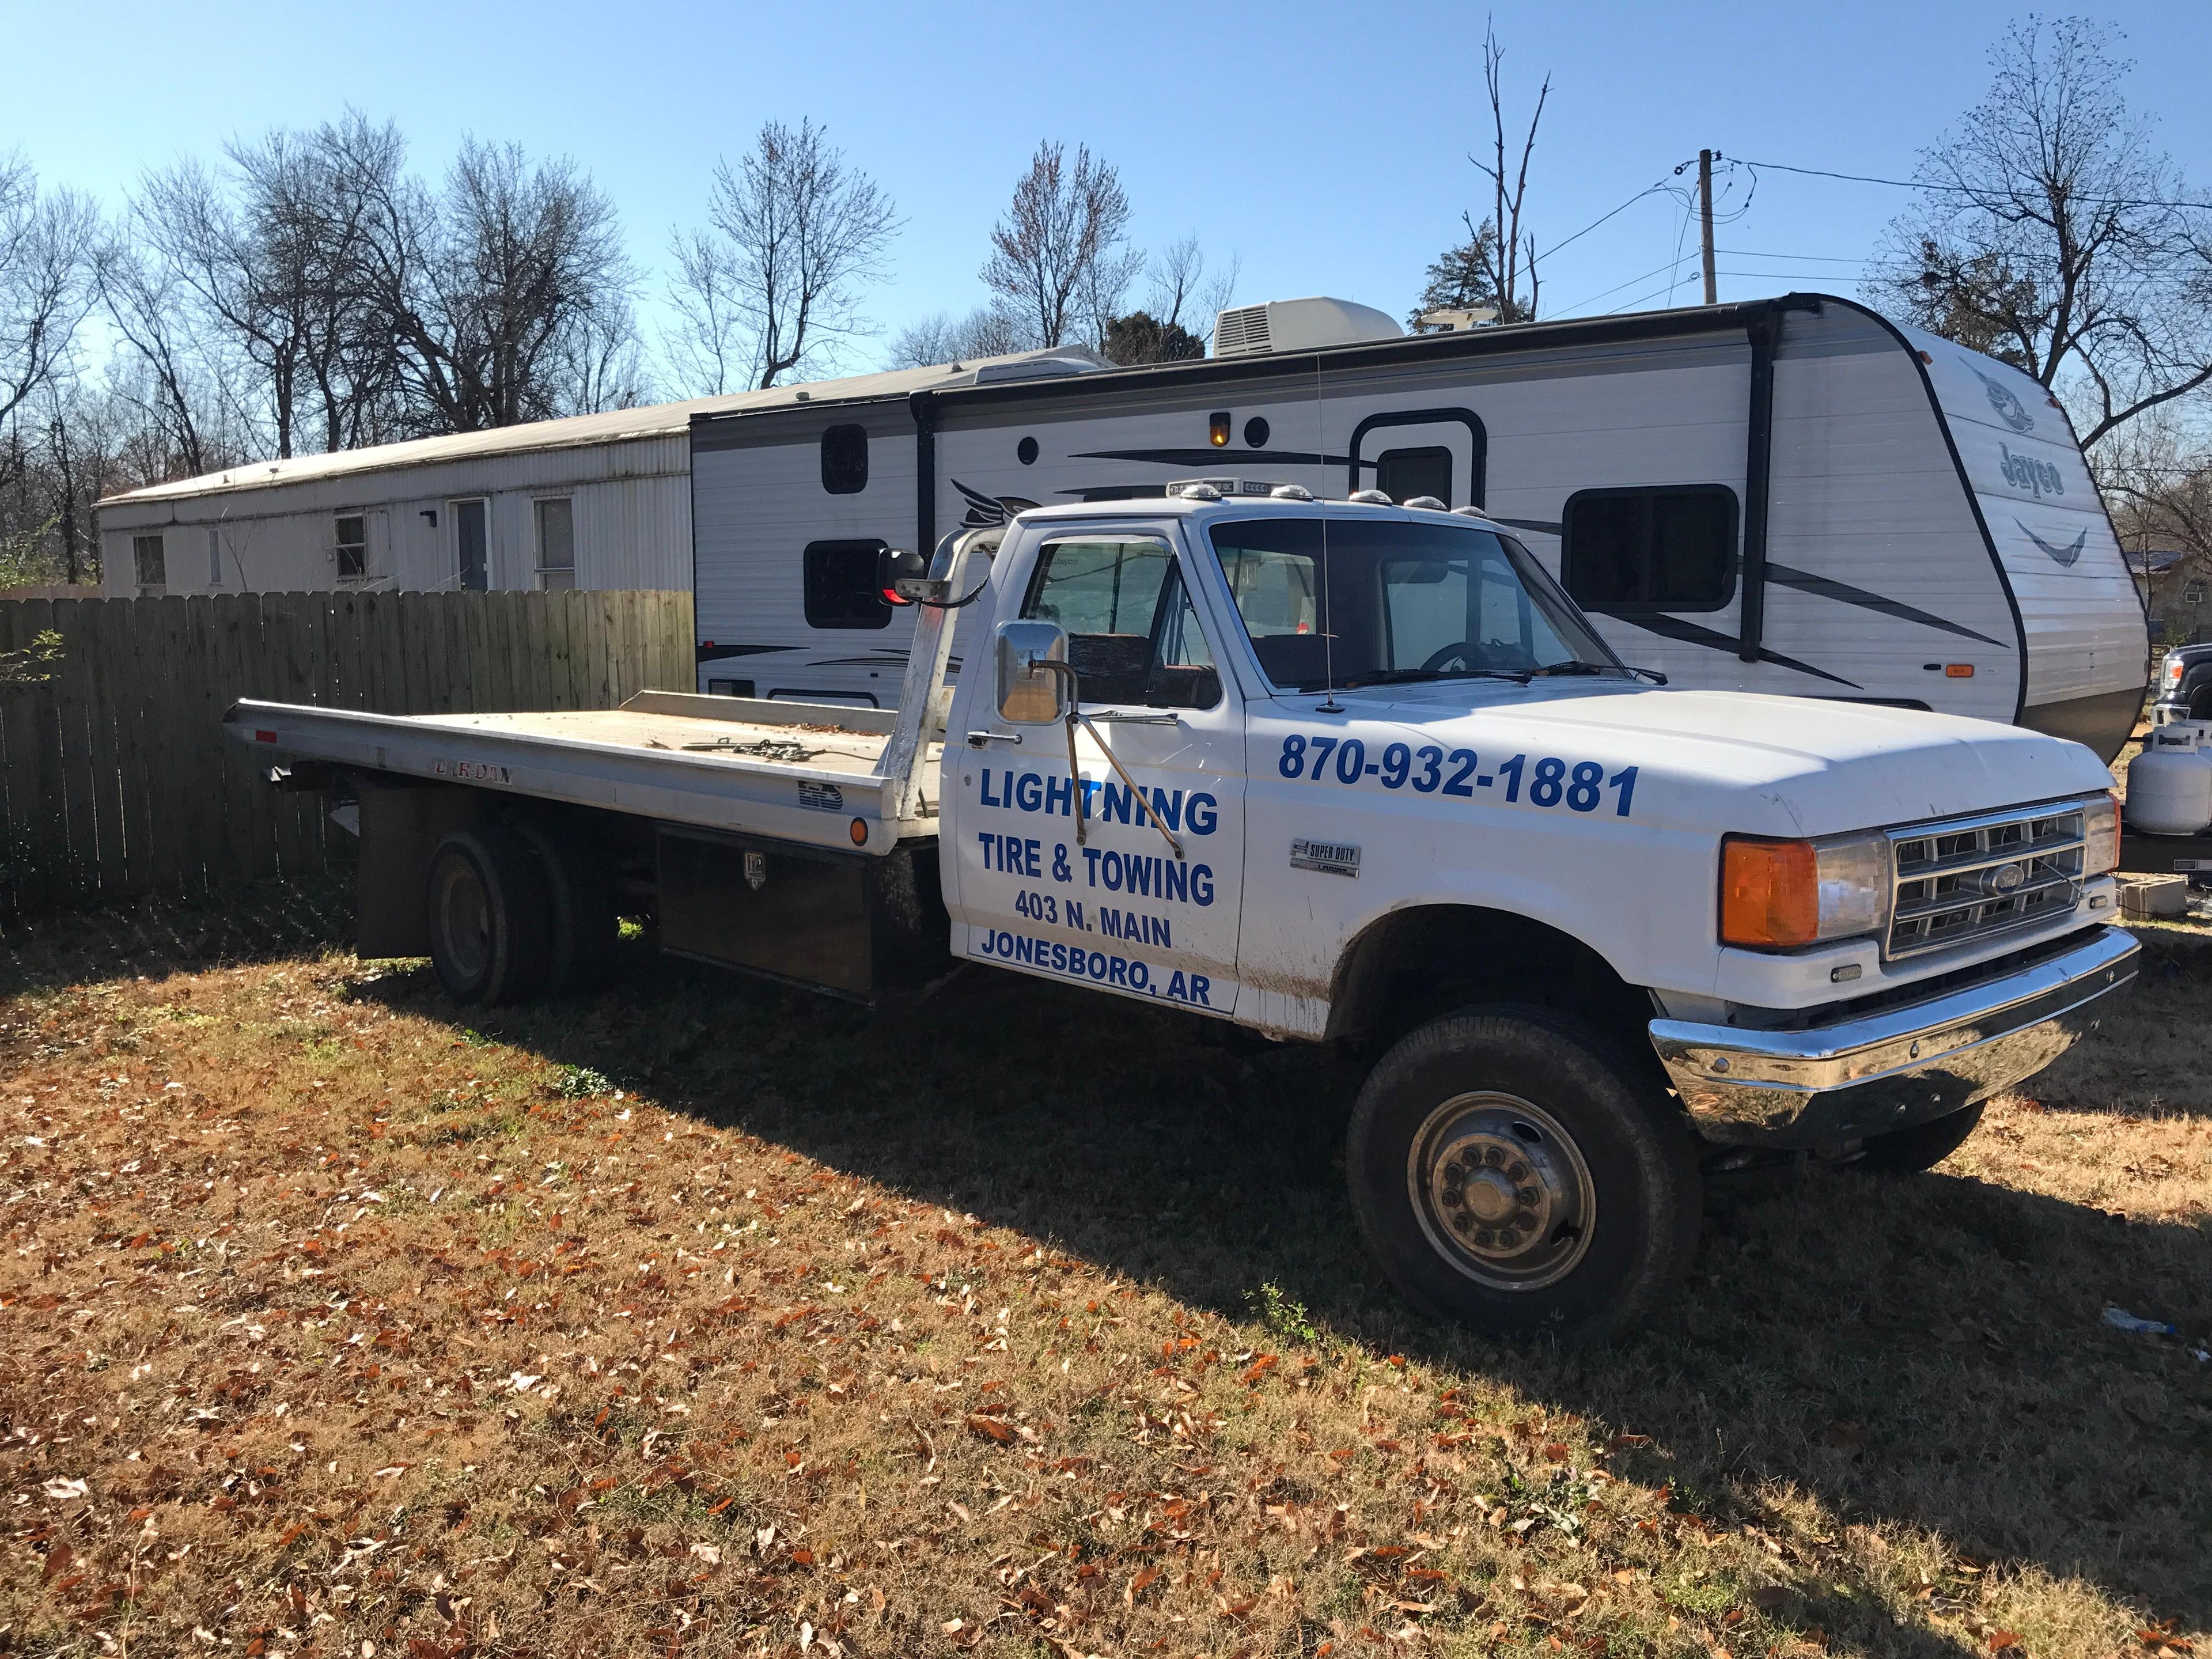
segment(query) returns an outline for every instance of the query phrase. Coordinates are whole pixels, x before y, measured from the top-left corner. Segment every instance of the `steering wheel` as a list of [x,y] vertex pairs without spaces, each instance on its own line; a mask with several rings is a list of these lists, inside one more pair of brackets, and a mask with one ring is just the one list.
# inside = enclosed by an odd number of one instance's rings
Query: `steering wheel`
[[1453,669],[1468,670],[1486,665],[1478,657],[1473,641],[1463,640],[1442,647],[1430,654],[1420,665],[1421,672],[1437,672]]

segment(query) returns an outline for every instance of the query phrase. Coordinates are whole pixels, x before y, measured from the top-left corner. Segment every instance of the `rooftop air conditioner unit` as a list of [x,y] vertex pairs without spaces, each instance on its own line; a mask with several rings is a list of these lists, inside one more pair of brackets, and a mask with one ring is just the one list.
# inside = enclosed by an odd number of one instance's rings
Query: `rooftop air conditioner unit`
[[1212,353],[1216,358],[1307,350],[1332,346],[1403,337],[1403,330],[1394,319],[1375,308],[1338,299],[1310,297],[1223,310],[1218,314]]

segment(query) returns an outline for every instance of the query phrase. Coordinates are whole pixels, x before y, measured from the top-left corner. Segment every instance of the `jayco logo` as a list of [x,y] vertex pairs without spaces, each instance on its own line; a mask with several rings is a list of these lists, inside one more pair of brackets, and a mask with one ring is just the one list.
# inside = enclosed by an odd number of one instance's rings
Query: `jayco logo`
[[2065,493],[2063,479],[2057,469],[2051,464],[2014,453],[2001,441],[2002,473],[2007,483],[2017,489],[2030,492],[2039,500],[2045,495],[2062,495]]

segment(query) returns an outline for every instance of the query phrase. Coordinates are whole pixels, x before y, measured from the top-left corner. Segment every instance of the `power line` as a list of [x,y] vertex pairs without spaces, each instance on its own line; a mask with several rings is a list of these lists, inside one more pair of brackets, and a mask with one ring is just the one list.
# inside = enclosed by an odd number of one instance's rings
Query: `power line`
[[1715,252],[1729,256],[1782,260],[1795,262],[1862,264],[1870,262],[1868,256],[1814,256],[1787,253],[1778,251],[1734,249],[1717,247]]
[[[1901,179],[1733,158],[1755,172],[1761,168],[1803,175],[1918,191],[1963,194],[1980,200],[1998,193],[1966,185]],[[2068,198],[2082,205],[2181,208],[2212,211],[2212,202],[2142,198],[2076,196]]]

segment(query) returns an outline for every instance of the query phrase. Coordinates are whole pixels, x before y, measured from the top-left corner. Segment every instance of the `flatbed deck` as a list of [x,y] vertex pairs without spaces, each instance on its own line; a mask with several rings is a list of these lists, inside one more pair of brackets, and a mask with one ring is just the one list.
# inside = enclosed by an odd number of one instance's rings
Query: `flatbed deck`
[[890,792],[883,772],[896,718],[895,712],[647,690],[612,710],[399,716],[241,700],[225,718],[235,734],[270,756],[475,787],[685,823],[851,850],[854,819],[866,823],[866,851],[885,853],[900,837],[935,833],[941,744],[925,750],[912,813],[902,823],[886,822]]

